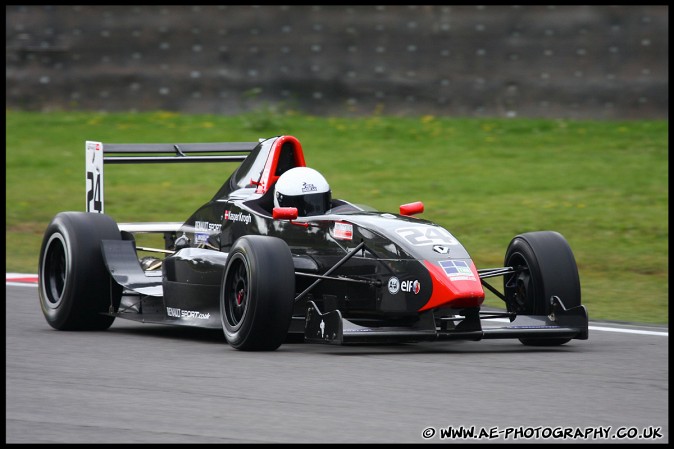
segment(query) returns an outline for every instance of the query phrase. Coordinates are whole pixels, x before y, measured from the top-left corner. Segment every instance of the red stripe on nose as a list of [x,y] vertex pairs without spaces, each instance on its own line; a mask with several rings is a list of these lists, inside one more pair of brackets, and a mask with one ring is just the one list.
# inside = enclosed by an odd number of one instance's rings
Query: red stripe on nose
[[446,272],[438,265],[428,261],[423,262],[430,274],[432,282],[432,291],[431,296],[428,302],[418,310],[419,312],[443,306],[447,306],[455,308],[478,307],[483,303],[485,295],[476,269],[471,260],[470,264],[472,276],[463,276],[458,280],[452,280]]

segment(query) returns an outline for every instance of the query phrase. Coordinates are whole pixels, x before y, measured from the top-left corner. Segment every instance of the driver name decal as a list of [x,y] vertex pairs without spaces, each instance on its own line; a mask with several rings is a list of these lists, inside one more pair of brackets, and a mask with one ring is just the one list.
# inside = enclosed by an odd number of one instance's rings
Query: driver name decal
[[235,213],[225,209],[224,214],[224,221],[242,222],[246,224],[246,225],[250,223],[253,217],[249,214],[244,214],[243,212]]

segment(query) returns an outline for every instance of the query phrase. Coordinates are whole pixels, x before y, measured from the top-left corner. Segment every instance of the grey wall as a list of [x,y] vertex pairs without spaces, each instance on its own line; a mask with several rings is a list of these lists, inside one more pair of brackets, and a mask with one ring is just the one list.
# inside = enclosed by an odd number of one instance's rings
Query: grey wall
[[581,118],[666,118],[668,114],[668,6],[354,6],[6,6],[6,107],[19,109],[120,111],[167,110],[189,113],[232,114],[262,106],[294,109],[317,115],[356,115],[363,114],[540,117]]

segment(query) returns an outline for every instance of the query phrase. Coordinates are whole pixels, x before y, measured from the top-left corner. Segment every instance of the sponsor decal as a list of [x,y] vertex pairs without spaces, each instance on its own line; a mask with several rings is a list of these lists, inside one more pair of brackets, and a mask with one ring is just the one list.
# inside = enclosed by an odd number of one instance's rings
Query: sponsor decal
[[220,232],[222,225],[215,223],[210,223],[207,221],[195,221],[195,243],[206,243],[210,234],[216,233]]
[[302,188],[302,192],[315,192],[318,190],[316,186],[310,183],[304,182],[303,183]]
[[195,221],[195,228],[198,232],[199,231],[220,232],[222,224],[210,223],[207,221]]
[[249,214],[244,214],[243,212],[235,213],[225,209],[224,214],[224,221],[242,222],[246,224],[246,225],[250,223],[253,217]]
[[442,245],[434,245],[433,248],[434,251],[439,253],[442,254],[448,254],[450,250],[450,248],[446,246]]
[[475,280],[474,275],[467,261],[461,260],[446,260],[438,262],[443,270],[451,280],[455,281],[466,280]]
[[352,240],[353,236],[353,225],[348,223],[335,222],[333,232],[335,238],[343,240]]
[[195,319],[210,319],[210,313],[203,314],[197,311],[192,311],[184,310],[177,308],[166,307],[167,315],[170,317],[178,318]]
[[409,243],[414,246],[437,245],[442,246],[453,245],[457,245],[458,241],[447,231],[441,227],[421,225],[422,226],[414,226],[398,228],[395,232]]
[[400,283],[397,277],[391,277],[388,282],[388,288],[389,292],[393,295],[397,294],[400,288]]
[[421,286],[419,281],[417,280],[411,281],[413,280],[410,280],[406,281],[402,281],[401,284],[401,290],[404,292],[417,294],[420,292]]

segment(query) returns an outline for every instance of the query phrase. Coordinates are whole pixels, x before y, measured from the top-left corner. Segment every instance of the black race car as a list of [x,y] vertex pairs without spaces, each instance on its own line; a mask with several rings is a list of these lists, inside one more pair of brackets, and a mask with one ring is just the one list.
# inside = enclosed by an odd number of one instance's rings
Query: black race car
[[[528,232],[514,237],[505,251],[504,267],[477,269],[463,245],[443,227],[413,216],[423,211],[422,202],[403,204],[398,213],[381,212],[334,197],[318,181],[289,176],[306,165],[301,144],[295,137],[284,135],[253,142],[178,144],[108,144],[86,141],[87,212],[60,212],[46,228],[40,252],[38,276],[41,308],[48,323],[58,330],[106,330],[116,317],[144,322],[223,329],[228,344],[239,350],[274,350],[288,340],[300,338],[307,342],[342,344],[408,342],[460,339],[517,338],[526,345],[561,345],[573,339],[588,339],[588,316],[581,302],[580,282],[574,255],[563,235],[552,231]],[[117,223],[104,212],[103,164],[218,162],[241,162],[215,195],[183,222]],[[138,233],[162,233],[165,248],[136,246]],[[506,311],[483,311],[485,288],[504,301]],[[501,277],[502,288],[496,288],[487,282],[488,278]],[[489,318],[503,324],[482,327]],[[157,255],[139,257],[138,251]]]

